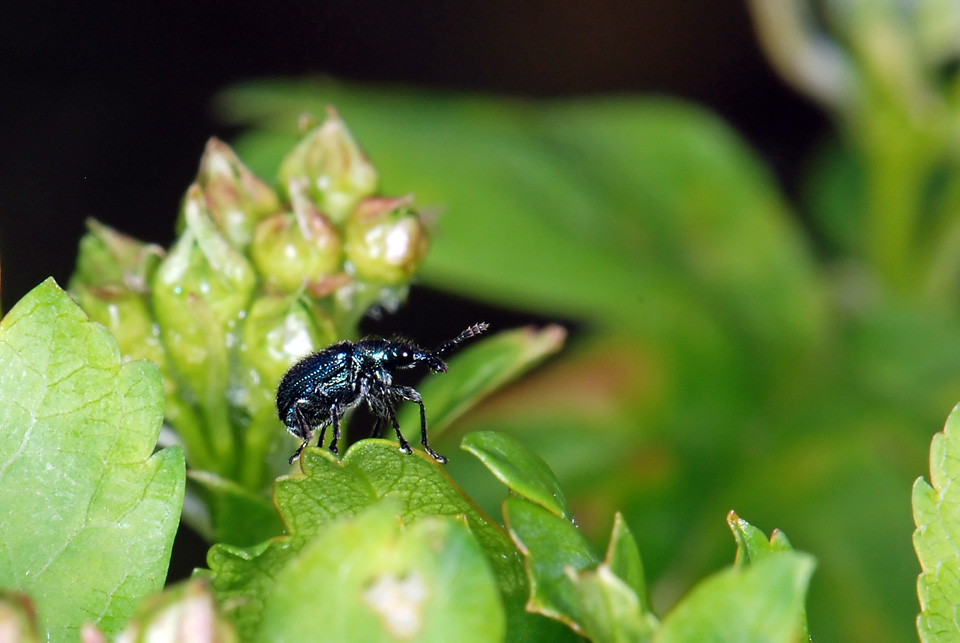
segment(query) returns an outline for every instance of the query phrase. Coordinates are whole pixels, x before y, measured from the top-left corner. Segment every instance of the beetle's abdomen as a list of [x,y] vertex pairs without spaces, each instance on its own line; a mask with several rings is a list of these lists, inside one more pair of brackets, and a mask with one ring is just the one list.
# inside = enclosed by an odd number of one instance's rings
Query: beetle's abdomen
[[346,388],[352,387],[352,378],[350,373],[352,346],[349,342],[341,342],[304,358],[289,369],[278,386],[277,409],[279,418],[286,423],[288,414],[296,402],[302,398],[312,398],[319,405],[337,402]]

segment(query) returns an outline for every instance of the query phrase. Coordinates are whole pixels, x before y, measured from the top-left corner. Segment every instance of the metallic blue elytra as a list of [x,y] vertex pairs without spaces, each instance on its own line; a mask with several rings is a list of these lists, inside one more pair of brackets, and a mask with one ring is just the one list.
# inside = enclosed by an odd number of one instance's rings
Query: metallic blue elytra
[[340,431],[340,420],[347,410],[365,401],[376,419],[372,435],[377,435],[384,420],[390,422],[396,432],[401,452],[411,454],[411,448],[401,433],[395,414],[395,407],[402,399],[414,402],[420,406],[421,442],[425,450],[438,462],[444,463],[448,460],[434,451],[428,444],[425,410],[420,394],[412,387],[393,384],[393,371],[411,368],[422,362],[436,372],[446,372],[447,368],[441,357],[462,342],[487,330],[489,324],[479,323],[471,326],[455,338],[430,351],[401,339],[367,338],[356,342],[342,341],[304,358],[290,368],[280,382],[277,392],[278,415],[290,432],[304,441],[288,461],[292,463],[309,443],[316,429],[321,429],[317,446],[322,446],[327,426],[333,426],[333,437],[328,450],[336,454]]

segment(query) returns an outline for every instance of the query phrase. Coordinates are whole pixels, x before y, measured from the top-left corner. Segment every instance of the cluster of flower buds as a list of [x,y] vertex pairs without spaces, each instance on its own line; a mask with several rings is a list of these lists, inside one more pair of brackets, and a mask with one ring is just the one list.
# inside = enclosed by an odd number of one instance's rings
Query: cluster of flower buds
[[206,147],[197,178],[185,194],[177,227],[178,237],[169,251],[134,239],[91,220],[69,288],[90,317],[105,324],[115,335],[125,359],[153,359],[163,372],[167,405],[166,419],[186,451],[191,468],[210,471],[256,493],[268,486],[286,460],[287,438],[275,412],[275,387],[288,367],[304,355],[342,338],[356,338],[358,322],[373,307],[390,309],[402,300],[429,247],[427,232],[409,197],[389,198],[377,195],[377,174],[337,114],[331,111],[326,121],[316,126],[308,123],[302,138],[280,165],[278,191],[252,174],[227,145],[213,138]]

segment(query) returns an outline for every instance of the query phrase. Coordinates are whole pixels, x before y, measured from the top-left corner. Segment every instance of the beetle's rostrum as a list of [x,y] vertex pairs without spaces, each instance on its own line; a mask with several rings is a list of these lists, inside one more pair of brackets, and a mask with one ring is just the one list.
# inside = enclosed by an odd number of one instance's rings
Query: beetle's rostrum
[[366,338],[356,342],[342,341],[304,358],[290,368],[280,382],[277,392],[278,415],[290,432],[304,441],[288,461],[292,463],[309,443],[315,431],[320,429],[317,447],[322,446],[327,426],[333,426],[333,437],[328,450],[338,454],[337,443],[340,437],[340,421],[346,411],[365,401],[376,419],[372,436],[378,435],[383,421],[389,422],[395,429],[401,452],[411,454],[411,448],[401,433],[394,409],[401,400],[416,402],[420,408],[421,444],[437,462],[444,463],[448,460],[433,450],[428,443],[425,408],[420,395],[414,388],[393,383],[393,371],[411,368],[421,363],[438,372],[446,372],[447,367],[440,357],[462,342],[487,330],[489,324],[481,322],[473,325],[432,351],[401,339]]

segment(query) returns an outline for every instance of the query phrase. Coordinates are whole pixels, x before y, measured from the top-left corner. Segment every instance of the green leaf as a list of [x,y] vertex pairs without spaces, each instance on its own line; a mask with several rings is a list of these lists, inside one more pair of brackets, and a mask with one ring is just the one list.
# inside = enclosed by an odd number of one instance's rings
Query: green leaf
[[[763,532],[738,516],[734,511],[729,511],[727,521],[737,544],[735,567],[746,567],[779,552],[794,550],[787,537],[782,531],[775,529],[769,540]],[[809,638],[806,613],[804,608],[802,615],[800,629],[800,639],[806,642]]]
[[[427,377],[419,388],[420,395],[429,403],[428,412],[430,436],[437,435],[481,400],[560,350],[567,334],[563,328],[551,325],[541,330],[523,328],[502,332],[483,339],[464,349],[449,360],[449,372],[437,377]],[[402,427],[420,426],[419,407],[409,404],[399,408],[398,419]]]
[[26,295],[0,323],[0,585],[19,589],[32,596],[49,640],[77,640],[81,623],[94,621],[108,635],[118,632],[142,597],[163,587],[184,493],[184,457],[179,448],[166,448],[152,455],[163,417],[163,391],[157,366],[143,361],[121,363],[117,344],[102,325],[91,323],[51,278]]
[[622,514],[616,512],[604,564],[636,594],[640,611],[651,612],[650,602],[649,602],[641,557],[635,540]]
[[568,570],[568,574],[574,586],[579,603],[582,625],[590,640],[603,643],[639,643],[650,640],[658,625],[657,619],[649,612],[642,608],[636,593],[605,564],[601,564],[596,570],[583,571],[578,574]]
[[778,552],[743,567],[734,567],[718,572],[699,584],[667,615],[653,640],[657,643],[700,641],[739,643],[750,641],[794,643],[803,640],[803,607],[807,586],[815,564],[813,558],[808,555],[794,552]]
[[473,454],[500,480],[516,493],[542,506],[558,516],[569,519],[565,495],[553,473],[545,461],[515,438],[507,434],[490,431],[468,433],[462,441],[461,448]]
[[233,617],[243,640],[255,639],[262,617],[265,598],[274,590],[276,577],[286,565],[297,565],[296,556],[310,540],[322,534],[334,520],[357,515],[385,499],[396,504],[398,518],[405,524],[414,524],[417,519],[433,516],[462,517],[486,557],[497,581],[506,613],[509,638],[516,640],[542,632],[540,621],[523,611],[527,585],[519,554],[502,529],[479,511],[448,478],[442,467],[417,450],[411,456],[400,453],[395,443],[383,440],[364,440],[353,445],[340,462],[325,450],[306,448],[301,457],[302,475],[279,479],[275,486],[275,502],[289,534],[251,549],[217,545],[211,549],[208,558],[214,591]]
[[816,227],[833,247],[847,255],[862,256],[864,251],[864,231],[867,208],[864,184],[866,179],[861,159],[849,148],[836,139],[830,139],[818,145],[808,161],[801,192],[804,209],[814,220]]
[[738,516],[734,511],[730,511],[727,517],[727,521],[737,543],[737,550],[735,564],[739,566],[745,566],[762,559],[773,553],[780,551],[790,551],[792,548],[785,534],[779,530],[774,530],[769,540],[763,532]]
[[920,477],[915,482],[912,495],[914,520],[916,524],[913,541],[922,570],[918,580],[918,592],[921,612],[916,624],[922,641],[945,641],[960,637],[960,628],[956,616],[956,607],[960,602],[960,485],[956,484],[960,477],[960,404],[951,413],[942,432],[933,437],[930,452],[930,485]]
[[621,515],[617,514],[606,558],[601,562],[594,547],[569,520],[538,505],[518,497],[510,497],[504,503],[504,513],[511,536],[525,555],[531,591],[528,609],[547,616],[567,625],[574,631],[596,641],[647,641],[657,627],[657,620],[649,610],[641,563],[636,544]]
[[491,570],[481,549],[466,526],[454,518],[431,516],[408,525],[397,520],[397,509],[390,502],[380,503],[356,516],[339,518],[303,549],[294,562],[283,569],[265,607],[262,639],[273,641],[306,641],[322,636],[323,641],[388,641],[405,640],[432,641],[502,641],[505,628],[503,610]]
[[234,482],[210,472],[190,470],[187,474],[189,483],[188,496],[197,500],[195,513],[189,523],[196,528],[205,539],[211,542],[241,546],[250,546],[283,533],[283,524],[270,500],[254,493]]
[[525,557],[530,586],[530,596],[527,609],[567,624],[578,633],[585,634],[580,602],[575,585],[568,573],[568,569],[577,572],[599,565],[601,559],[592,543],[569,521],[540,506],[519,497],[509,497],[503,504],[504,514],[511,537]]
[[228,545],[214,545],[209,551],[207,557],[208,570],[196,570],[195,576],[209,580],[215,597],[236,627],[242,641],[256,641],[261,624],[265,601],[275,587],[276,575],[293,559],[297,551],[304,546],[305,538],[279,537],[252,547],[245,548]]

